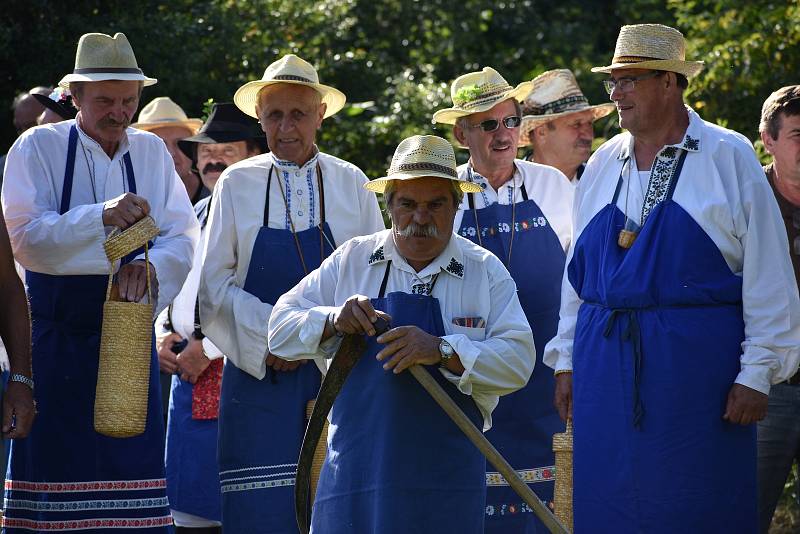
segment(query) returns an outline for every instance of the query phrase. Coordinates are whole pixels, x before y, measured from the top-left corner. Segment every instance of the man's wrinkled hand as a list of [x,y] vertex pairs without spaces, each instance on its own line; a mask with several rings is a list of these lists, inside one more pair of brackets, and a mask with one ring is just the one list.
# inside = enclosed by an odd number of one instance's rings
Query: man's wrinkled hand
[[390,317],[382,312],[377,312],[372,305],[369,297],[361,295],[353,295],[346,301],[334,315],[333,323],[336,330],[341,333],[348,334],[366,334],[370,336],[374,336],[376,332],[373,324],[377,321],[379,313],[386,318]]
[[201,340],[190,338],[186,347],[176,356],[177,364],[177,369],[181,380],[194,384],[196,383],[200,376],[210,364],[210,361],[204,353]]
[[7,439],[18,439],[27,437],[31,429],[36,413],[32,390],[27,385],[17,382],[9,382],[6,390],[4,394],[3,405],[3,418],[2,429],[3,437]]
[[758,422],[766,416],[769,396],[746,386],[736,383],[734,383],[729,392],[727,399],[726,409],[722,419],[734,424],[747,425]]
[[438,364],[441,360],[439,349],[441,339],[426,332],[415,326],[401,326],[390,330],[379,336],[375,341],[387,345],[375,356],[378,361],[388,360],[383,365],[384,370],[392,370],[396,375],[413,365],[425,365]]
[[161,340],[157,345],[157,351],[159,362],[160,372],[167,374],[175,374],[177,370],[177,356],[172,350],[172,345],[184,339],[178,333],[170,333]]
[[127,193],[106,202],[105,201],[102,217],[103,226],[115,226],[122,230],[124,230],[146,216],[150,213],[150,206],[146,199],[132,193]]
[[[147,293],[147,276],[144,260],[135,260],[122,266],[117,273],[117,279],[116,283],[120,299],[124,301],[139,302]],[[150,263],[151,298],[150,302],[155,304],[158,294],[158,281],[155,269]]]
[[307,364],[309,360],[300,360],[288,361],[276,356],[269,352],[266,359],[266,365],[276,371],[281,372],[288,372],[296,370],[301,365]]
[[567,419],[572,419],[572,372],[561,372],[555,376],[555,383],[554,404],[562,421],[567,421]]

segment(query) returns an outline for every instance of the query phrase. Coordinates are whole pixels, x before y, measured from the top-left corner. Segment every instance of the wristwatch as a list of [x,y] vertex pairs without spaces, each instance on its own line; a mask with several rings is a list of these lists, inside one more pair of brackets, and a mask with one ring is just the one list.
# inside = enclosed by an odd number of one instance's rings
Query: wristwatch
[[332,328],[334,333],[336,337],[340,337],[340,338],[344,336],[344,333],[339,331],[335,326],[335,322],[334,324],[335,319],[334,314],[335,316],[335,312],[330,312],[327,317],[326,323]]
[[441,359],[439,365],[441,367],[446,367],[447,363],[454,357],[455,352],[452,346],[445,339],[441,339],[439,346],[439,351]]
[[17,382],[27,385],[32,391],[34,388],[34,383],[33,379],[26,376],[20,373],[14,373],[9,376],[9,382]]

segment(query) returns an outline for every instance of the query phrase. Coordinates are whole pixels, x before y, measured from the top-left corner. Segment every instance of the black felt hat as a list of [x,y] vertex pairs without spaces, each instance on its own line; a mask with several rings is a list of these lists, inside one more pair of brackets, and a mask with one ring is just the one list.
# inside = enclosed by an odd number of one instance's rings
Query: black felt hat
[[259,128],[258,123],[238,109],[233,103],[220,103],[214,104],[208,119],[196,135],[178,141],[179,148],[186,156],[192,159],[195,157],[194,144],[229,143],[240,141],[246,141],[252,139],[259,140],[262,147],[266,151],[266,141],[263,133]]

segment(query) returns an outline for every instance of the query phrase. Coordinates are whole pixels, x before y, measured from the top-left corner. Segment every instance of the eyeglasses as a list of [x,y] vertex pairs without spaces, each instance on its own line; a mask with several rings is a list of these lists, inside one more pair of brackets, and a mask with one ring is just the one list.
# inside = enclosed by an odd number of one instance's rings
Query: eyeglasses
[[491,132],[497,130],[501,121],[507,129],[511,129],[519,127],[521,123],[521,118],[518,116],[509,116],[502,119],[502,121],[495,119],[489,119],[474,125],[469,125],[470,128],[480,128],[485,132]]
[[626,93],[634,90],[636,81],[639,81],[654,78],[664,73],[662,71],[654,71],[640,76],[632,77],[626,77],[615,80],[616,79],[610,79],[602,81],[608,94],[611,95],[615,88],[618,88],[620,92]]

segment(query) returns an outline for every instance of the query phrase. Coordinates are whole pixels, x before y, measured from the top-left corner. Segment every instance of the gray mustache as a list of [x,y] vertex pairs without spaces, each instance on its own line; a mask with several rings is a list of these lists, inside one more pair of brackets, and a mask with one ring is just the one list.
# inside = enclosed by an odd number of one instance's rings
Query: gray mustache
[[438,230],[436,226],[432,224],[420,225],[413,222],[402,229],[398,229],[396,232],[398,236],[406,238],[411,237],[438,237]]

